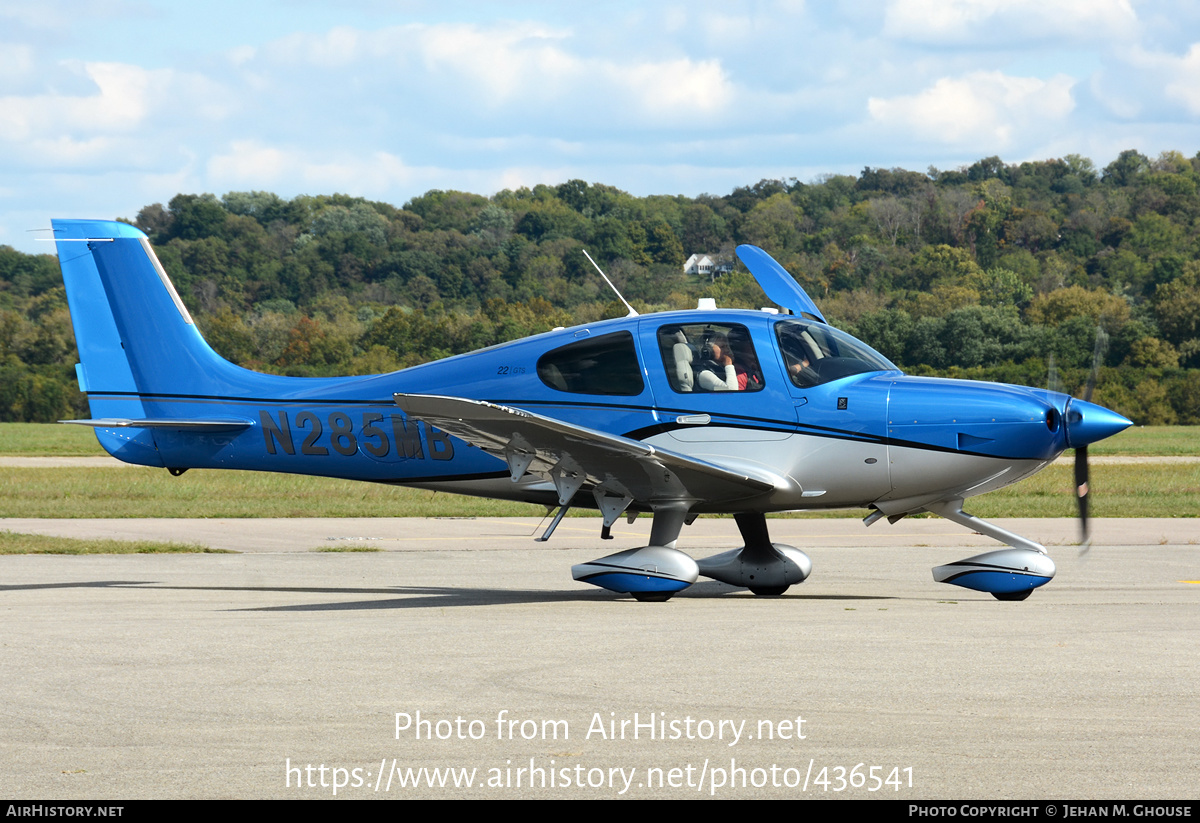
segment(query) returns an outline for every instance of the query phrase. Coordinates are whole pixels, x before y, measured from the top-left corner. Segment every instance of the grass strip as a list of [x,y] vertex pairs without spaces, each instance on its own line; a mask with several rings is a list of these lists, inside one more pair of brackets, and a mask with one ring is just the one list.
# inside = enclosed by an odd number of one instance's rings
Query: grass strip
[[[161,468],[0,468],[0,518],[113,518],[136,517],[183,518],[300,517],[543,517],[543,507],[379,484],[270,473],[194,470],[176,479]],[[1147,464],[1093,466],[1091,474],[1092,514],[1098,517],[1200,517],[1200,464],[1175,465]],[[1071,461],[1055,464],[1019,484],[968,500],[966,510],[981,517],[1075,517]],[[865,510],[848,510],[817,515],[862,517]],[[594,517],[595,512],[580,508],[572,513]]]
[[[101,456],[105,454],[96,440],[93,430],[87,427],[57,424],[0,423],[0,456]],[[1200,456],[1200,426],[1149,426],[1130,428],[1113,437],[1091,446],[1091,453],[1097,455],[1162,456]]]
[[106,467],[22,468],[0,467],[0,517],[57,518],[114,518],[137,517],[178,518],[327,517],[458,517],[543,516],[543,507],[380,484],[287,474],[217,470],[194,470],[175,478],[164,470],[141,467]]
[[69,457],[103,456],[107,453],[101,448],[92,429],[84,426],[56,424],[0,423],[0,456],[46,456]]
[[103,539],[77,539],[0,531],[0,555],[37,554],[82,555],[92,554],[235,553],[194,544],[152,541],[127,541]]
[[311,551],[326,553],[371,553],[384,551],[380,548],[371,546],[327,546],[323,547],[317,547]]
[[1200,456],[1200,426],[1153,426],[1139,427],[1135,426],[1089,447],[1089,455],[1122,456]]

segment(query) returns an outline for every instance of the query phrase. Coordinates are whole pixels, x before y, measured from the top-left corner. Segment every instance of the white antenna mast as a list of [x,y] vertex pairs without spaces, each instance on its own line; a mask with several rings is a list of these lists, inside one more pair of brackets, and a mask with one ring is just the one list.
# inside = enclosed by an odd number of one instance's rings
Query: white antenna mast
[[628,310],[627,317],[634,317],[639,316],[635,309],[627,302],[616,287],[594,260],[586,250],[581,249],[582,252],[596,269],[600,275],[613,291]]

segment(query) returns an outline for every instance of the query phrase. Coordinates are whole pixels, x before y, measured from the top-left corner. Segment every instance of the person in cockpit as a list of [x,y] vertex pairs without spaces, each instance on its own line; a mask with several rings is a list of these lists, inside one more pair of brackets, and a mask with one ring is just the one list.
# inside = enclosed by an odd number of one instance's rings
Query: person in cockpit
[[706,347],[706,366],[697,377],[700,387],[709,391],[741,391],[761,385],[761,379],[758,375],[757,363],[752,347],[744,349],[740,357],[736,357],[728,337],[722,334],[716,334],[710,338]]

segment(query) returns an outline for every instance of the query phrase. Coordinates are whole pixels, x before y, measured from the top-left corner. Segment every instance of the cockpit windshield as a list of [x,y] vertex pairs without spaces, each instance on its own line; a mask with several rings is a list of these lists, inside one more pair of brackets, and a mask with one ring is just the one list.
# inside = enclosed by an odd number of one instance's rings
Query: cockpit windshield
[[852,375],[870,372],[898,370],[896,366],[868,346],[849,335],[823,324],[784,318],[775,325],[776,334],[789,378],[798,387],[807,388]]

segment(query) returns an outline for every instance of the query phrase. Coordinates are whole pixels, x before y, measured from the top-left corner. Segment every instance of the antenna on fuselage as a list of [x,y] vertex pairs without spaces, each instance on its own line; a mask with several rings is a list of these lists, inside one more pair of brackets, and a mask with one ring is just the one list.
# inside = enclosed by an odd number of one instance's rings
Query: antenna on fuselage
[[627,317],[634,317],[639,316],[635,309],[626,301],[617,288],[593,259],[587,251],[580,249],[585,256],[617,296],[620,301],[625,305],[628,310]]

